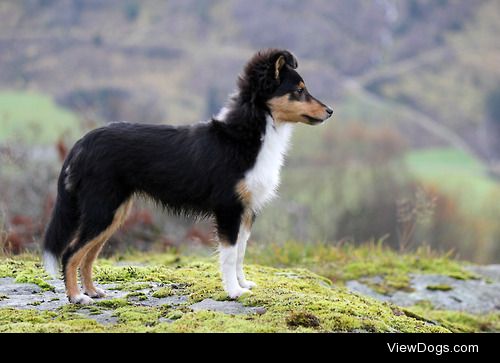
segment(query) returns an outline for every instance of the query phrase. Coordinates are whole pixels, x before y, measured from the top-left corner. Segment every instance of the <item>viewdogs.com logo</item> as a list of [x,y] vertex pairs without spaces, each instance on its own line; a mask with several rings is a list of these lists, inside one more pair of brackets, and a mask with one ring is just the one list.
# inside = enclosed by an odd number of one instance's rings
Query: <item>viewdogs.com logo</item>
[[390,353],[433,353],[437,355],[441,355],[444,353],[477,353],[479,349],[478,345],[456,345],[452,346],[444,344],[445,345],[435,345],[423,343],[407,344],[401,345],[397,343],[386,343]]

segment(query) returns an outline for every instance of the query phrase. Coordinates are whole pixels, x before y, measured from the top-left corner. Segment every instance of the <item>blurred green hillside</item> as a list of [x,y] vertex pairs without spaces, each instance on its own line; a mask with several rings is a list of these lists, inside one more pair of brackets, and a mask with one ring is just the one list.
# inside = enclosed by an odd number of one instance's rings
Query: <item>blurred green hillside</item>
[[0,108],[1,112],[0,117],[1,124],[0,131],[0,142],[15,141],[17,140],[31,145],[43,144],[50,145],[60,138],[66,136],[75,141],[81,131],[81,127],[78,118],[74,113],[55,104],[51,97],[46,95],[28,92],[0,92]]
[[[497,204],[500,151],[500,113],[495,95],[500,93],[500,45],[496,39],[500,29],[500,3],[495,0],[437,0],[267,1],[192,0],[154,1],[40,0],[10,1],[0,2],[0,220],[3,241],[21,240],[30,245],[40,237],[55,189],[60,163],[54,146],[67,148],[86,130],[114,121],[184,124],[204,120],[215,114],[235,87],[236,78],[246,60],[259,48],[274,47],[289,48],[299,59],[299,70],[312,94],[335,108],[334,118],[319,128],[297,127],[282,181],[280,196],[258,220],[253,238],[263,241],[287,240],[322,241],[345,240],[359,242],[381,238],[396,249],[413,249],[424,243],[478,262],[496,262],[500,257],[500,208]],[[141,235],[141,240],[180,240],[190,225],[155,212],[151,218],[156,227]],[[19,228],[14,222],[28,216],[34,226]]]

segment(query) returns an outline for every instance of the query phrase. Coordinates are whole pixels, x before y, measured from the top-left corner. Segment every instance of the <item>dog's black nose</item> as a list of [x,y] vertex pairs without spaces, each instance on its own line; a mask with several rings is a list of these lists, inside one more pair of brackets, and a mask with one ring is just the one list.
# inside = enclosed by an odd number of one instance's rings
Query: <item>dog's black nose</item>
[[326,112],[329,113],[327,114],[331,116],[333,114],[333,110],[331,108],[327,107],[326,110]]

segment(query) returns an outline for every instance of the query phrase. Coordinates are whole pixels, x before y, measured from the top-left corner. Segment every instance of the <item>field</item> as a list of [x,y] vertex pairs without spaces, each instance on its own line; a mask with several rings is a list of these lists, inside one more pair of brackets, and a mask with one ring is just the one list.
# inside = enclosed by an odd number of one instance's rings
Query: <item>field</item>
[[5,91],[0,93],[0,142],[16,142],[25,143],[31,145],[49,145],[54,143],[61,137],[70,140],[76,140],[80,129],[80,124],[78,118],[71,112],[56,105],[51,97],[45,94],[30,92],[9,92]]
[[424,182],[434,184],[444,191],[458,196],[459,200],[470,208],[478,210],[493,197],[500,195],[500,186],[495,180],[488,176],[485,169],[482,164],[469,155],[459,150],[448,148],[436,148],[418,151],[412,151],[405,156],[405,160],[411,173]]

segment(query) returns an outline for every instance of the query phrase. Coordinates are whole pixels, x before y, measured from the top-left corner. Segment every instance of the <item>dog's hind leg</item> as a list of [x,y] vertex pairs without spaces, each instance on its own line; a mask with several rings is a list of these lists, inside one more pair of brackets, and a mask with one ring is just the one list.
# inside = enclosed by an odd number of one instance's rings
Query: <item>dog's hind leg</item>
[[103,235],[87,253],[84,257],[81,264],[80,269],[80,274],[83,287],[83,293],[88,296],[92,298],[98,298],[105,297],[106,295],[105,291],[101,289],[96,287],[93,283],[92,276],[92,267],[95,260],[109,237]]
[[90,257],[97,254],[105,241],[109,238],[119,225],[115,215],[124,199],[120,198],[116,203],[108,199],[92,196],[84,200],[86,202],[82,207],[82,218],[77,237],[69,246],[64,253],[62,259],[63,271],[67,295],[70,302],[82,304],[89,304],[94,301],[88,296],[80,292],[77,280],[77,271],[85,259],[85,272],[81,277],[89,288],[91,281],[90,275],[85,276],[91,269],[89,259],[84,258],[90,253]]
[[109,238],[116,232],[126,219],[132,206],[132,200],[131,198],[119,207],[115,213],[112,224],[96,238],[92,248],[87,252],[83,259],[80,267],[80,271],[84,294],[92,298],[98,298],[106,296],[105,291],[99,288],[95,287],[92,277],[92,267],[95,260]]
[[216,212],[217,234],[219,245],[219,257],[220,267],[224,288],[231,299],[235,299],[245,293],[250,293],[249,289],[241,287],[238,281],[237,273],[238,249],[237,243],[240,224],[242,217],[242,206],[235,206]]
[[79,238],[74,239],[63,255],[63,271],[66,293],[70,302],[80,304],[88,304],[92,303],[92,299],[85,295],[81,294],[78,285],[77,276],[77,272],[83,258],[92,247],[92,244],[87,244],[82,247],[78,248],[79,242]]
[[92,266],[97,257],[107,241],[125,221],[129,213],[132,206],[132,199],[130,199],[121,205],[115,213],[114,218],[112,223],[105,231],[101,233],[98,240],[94,245],[87,253],[84,257],[80,266],[80,270],[84,294],[93,298],[105,297],[105,291],[94,286],[92,278]]

